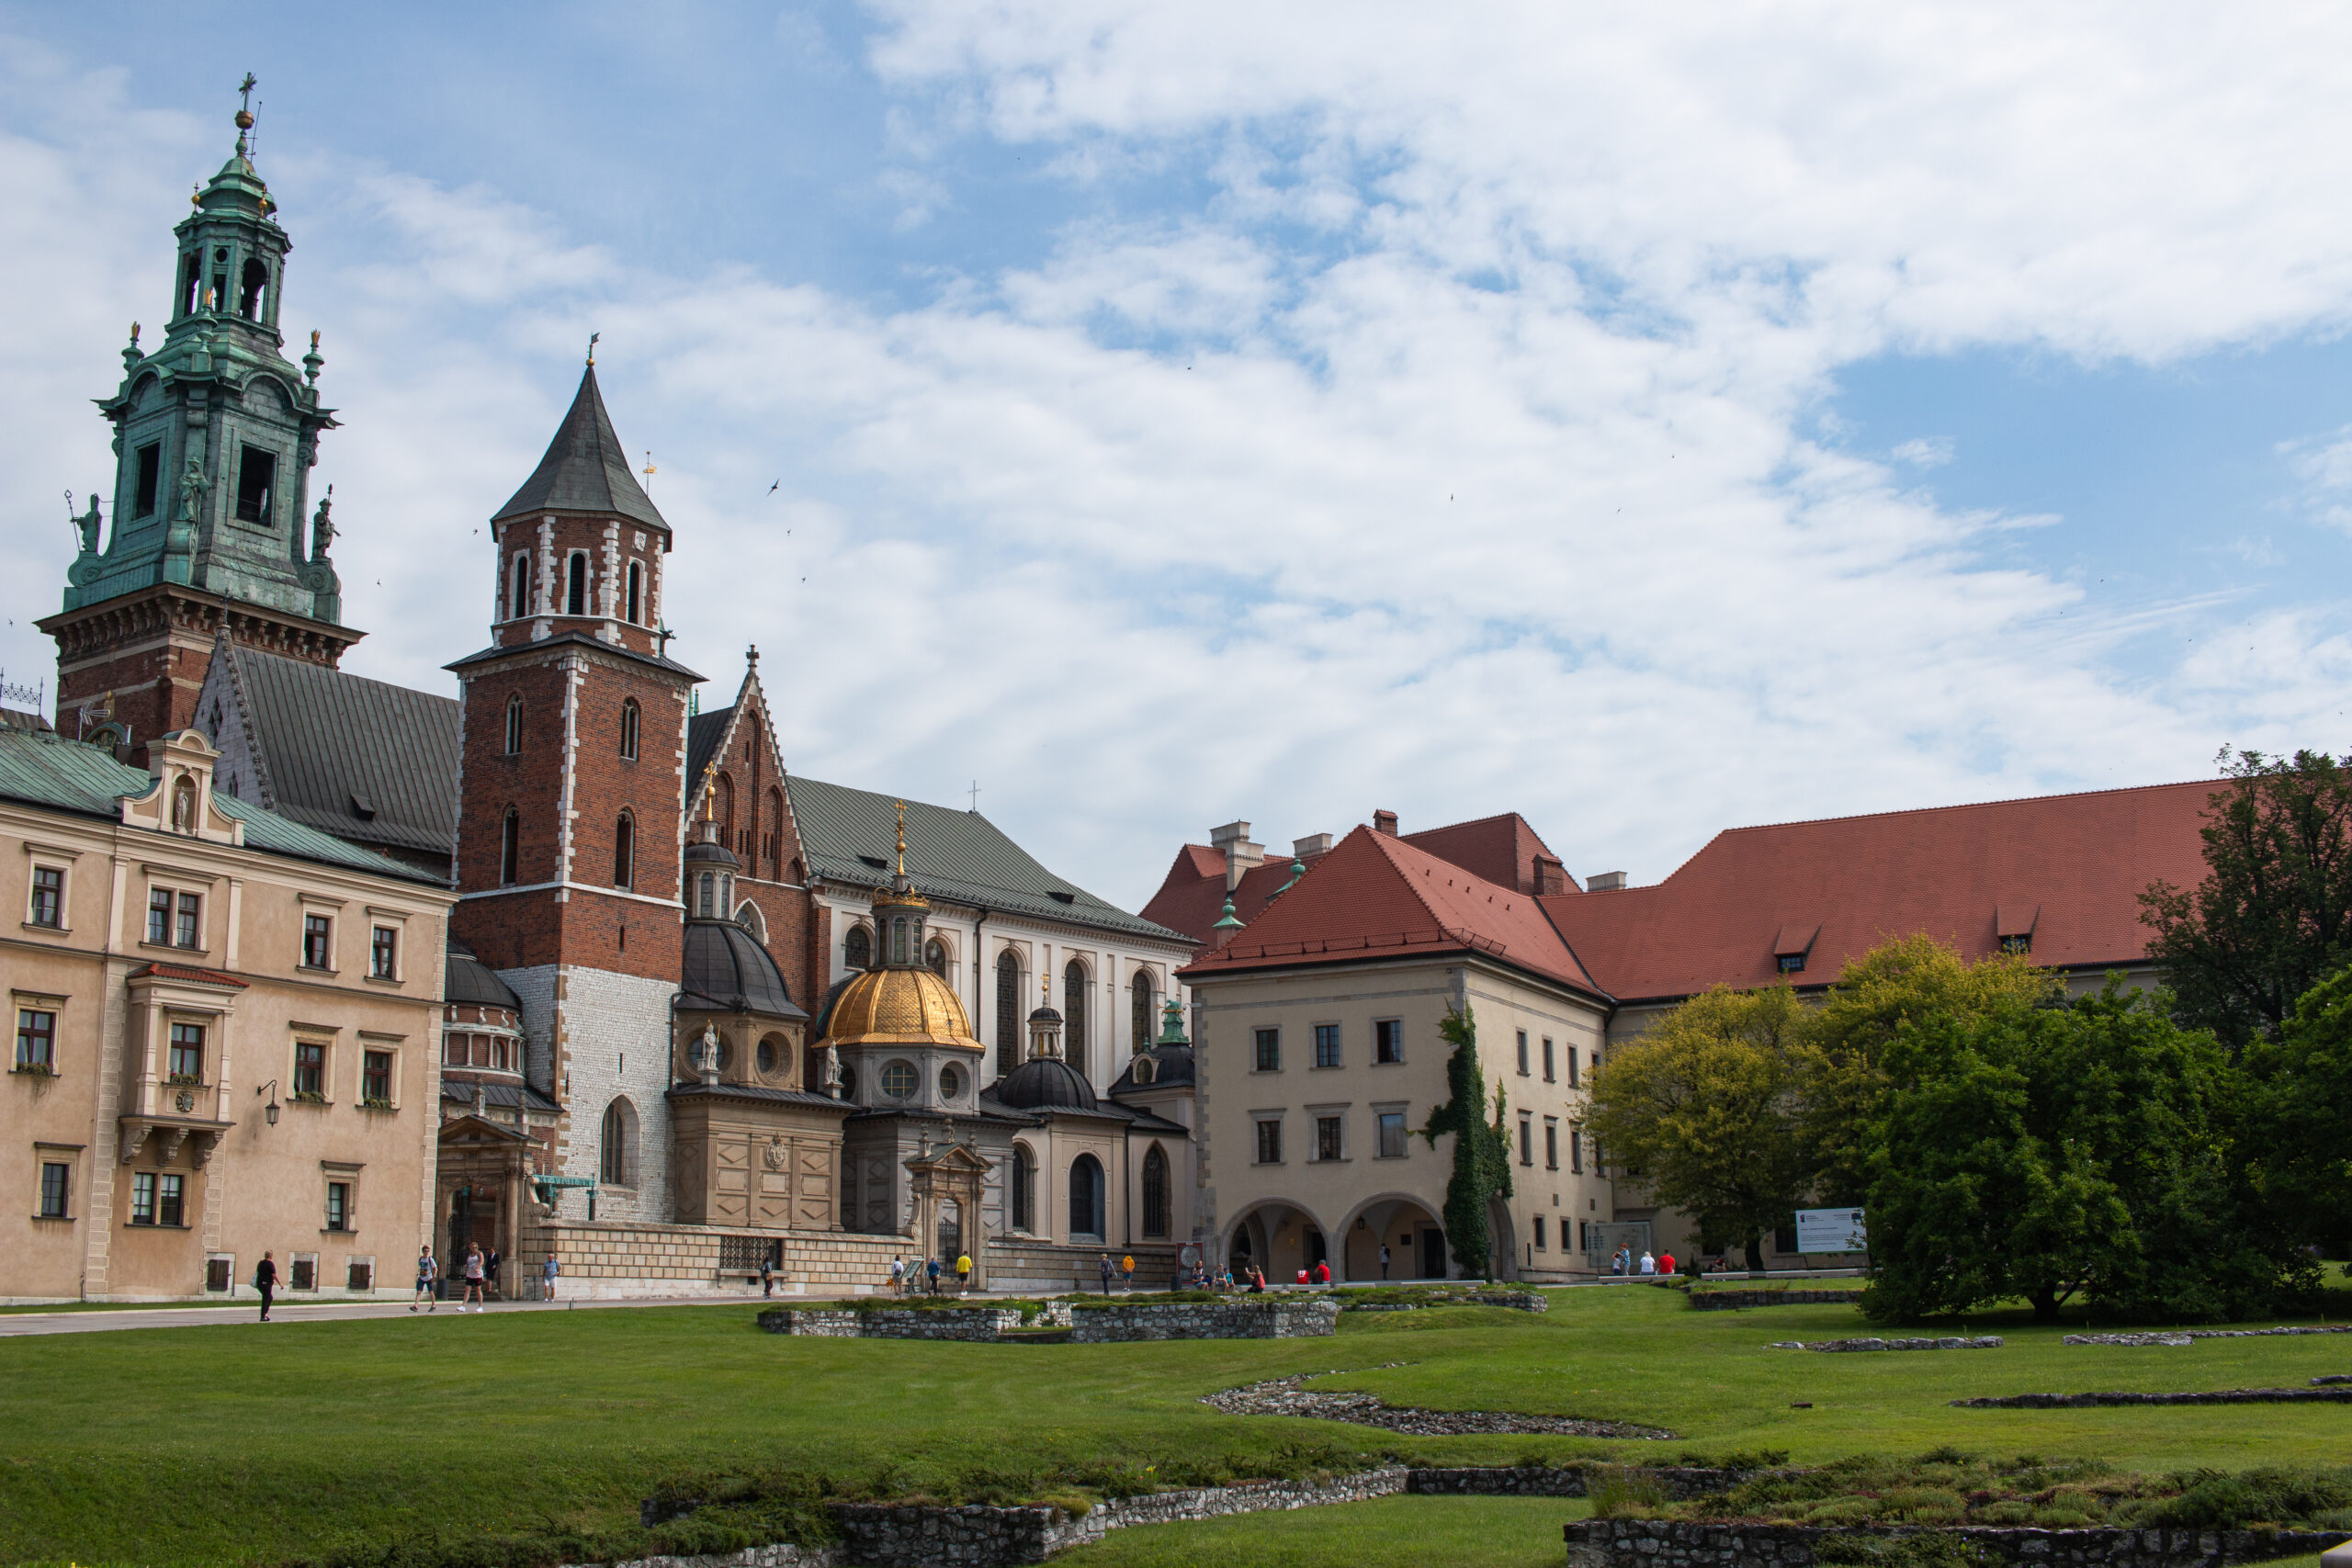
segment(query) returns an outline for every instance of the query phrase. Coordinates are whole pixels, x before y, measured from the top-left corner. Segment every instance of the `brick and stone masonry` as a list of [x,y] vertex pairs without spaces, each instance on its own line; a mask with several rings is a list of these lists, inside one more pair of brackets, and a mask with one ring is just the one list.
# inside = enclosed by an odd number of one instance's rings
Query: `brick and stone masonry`
[[[1980,1560],[2042,1568],[2212,1568],[2313,1553],[2352,1539],[2346,1532],[2093,1529],[2059,1530],[1967,1526],[1947,1531],[1974,1549]],[[1829,1528],[1793,1525],[1618,1519],[1580,1521],[1565,1526],[1567,1568],[1811,1568],[1825,1540],[1891,1541],[1921,1534],[1919,1528]]]

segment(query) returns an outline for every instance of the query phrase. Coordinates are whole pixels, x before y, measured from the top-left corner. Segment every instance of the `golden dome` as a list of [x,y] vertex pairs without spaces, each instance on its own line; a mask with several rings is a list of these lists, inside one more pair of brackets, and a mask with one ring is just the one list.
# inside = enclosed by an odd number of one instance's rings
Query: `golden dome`
[[886,968],[868,971],[854,979],[836,1000],[829,1020],[825,1043],[831,1045],[873,1044],[941,1044],[984,1051],[985,1047],[972,1036],[967,1016],[951,987],[928,968]]

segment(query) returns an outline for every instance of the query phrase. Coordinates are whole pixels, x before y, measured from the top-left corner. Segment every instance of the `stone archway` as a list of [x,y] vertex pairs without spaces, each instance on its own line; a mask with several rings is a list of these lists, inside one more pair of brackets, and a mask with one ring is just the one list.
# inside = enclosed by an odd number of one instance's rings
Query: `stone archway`
[[[971,1257],[975,1265],[968,1288],[984,1290],[988,1275],[987,1237],[981,1222],[983,1188],[989,1167],[987,1161],[967,1145],[956,1144],[934,1150],[930,1148],[905,1161],[913,1209],[910,1236],[920,1253],[941,1244],[951,1225],[956,1233],[958,1251]],[[952,1273],[957,1257],[953,1251],[940,1258],[943,1273]]]
[[[1442,1236],[1442,1220],[1423,1201],[1408,1194],[1391,1192],[1366,1199],[1343,1222],[1339,1234],[1343,1239],[1332,1262],[1336,1277],[1352,1281],[1404,1280],[1429,1277],[1426,1235],[1434,1232]],[[1384,1245],[1390,1250],[1389,1264],[1384,1275],[1378,1256]]]

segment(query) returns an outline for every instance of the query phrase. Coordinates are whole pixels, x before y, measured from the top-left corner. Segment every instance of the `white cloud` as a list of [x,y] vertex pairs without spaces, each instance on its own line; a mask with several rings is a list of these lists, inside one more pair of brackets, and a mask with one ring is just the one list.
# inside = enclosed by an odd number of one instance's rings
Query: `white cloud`
[[1902,442],[1892,448],[1890,455],[1894,461],[1917,468],[1930,468],[1946,465],[1952,461],[1956,454],[1955,443],[1950,437],[1917,437]]
[[[2341,216],[2299,194],[2345,184],[2339,17],[1881,9],[1693,14],[1137,6],[1106,18],[1002,4],[895,10],[874,62],[910,91],[890,132],[910,222],[962,200],[935,150],[970,123],[1039,144],[1070,183],[1173,167],[1215,193],[1188,209],[1071,223],[1035,265],[950,280],[928,304],[891,310],[740,265],[662,276],[551,222],[520,192],[451,188],[430,169],[378,169],[324,149],[265,164],[301,247],[288,313],[323,327],[342,428],[325,440],[359,671],[426,685],[482,639],[491,570],[476,530],[537,459],[592,331],[619,433],[661,465],[654,495],[679,531],[667,618],[723,702],[755,640],[796,768],[950,802],[977,776],[985,809],[1081,882],[1139,902],[1181,840],[1240,815],[1271,844],[1399,809],[1411,826],[1520,808],[1573,863],[1659,876],[1716,829],[1742,822],[2196,774],[2220,744],[2324,743],[2347,659],[2340,628],[2290,615],[2196,654],[2153,689],[2108,672],[2114,647],[2152,624],[1991,552],[2026,519],[1944,513],[1901,473],[1802,435],[1835,368],[1883,347],[2015,342],[2158,357],[2342,320],[2352,276]],[[166,289],[174,182],[217,151],[180,119],[120,115],[119,84],[49,61],[15,66],[24,94],[85,108],[0,144],[12,244],[52,308],[0,344],[0,396],[25,453],[0,481],[20,519],[105,469],[105,426],[88,413],[130,309]],[[60,506],[51,531],[12,530],[1,564],[50,607],[71,547]],[[69,204],[80,229],[74,258],[29,243]],[[20,627],[6,644],[10,671],[47,655]],[[1926,437],[1894,454],[1912,469],[1950,457]]]

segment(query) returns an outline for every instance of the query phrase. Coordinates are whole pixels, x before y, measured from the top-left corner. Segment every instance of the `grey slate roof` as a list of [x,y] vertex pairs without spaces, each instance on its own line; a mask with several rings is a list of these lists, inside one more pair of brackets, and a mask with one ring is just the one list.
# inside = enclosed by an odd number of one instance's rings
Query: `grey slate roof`
[[[992,911],[1028,916],[1146,939],[1193,946],[1190,937],[1124,911],[1053,874],[978,813],[910,801],[907,803],[908,873],[916,888],[929,896]],[[889,882],[896,829],[895,797],[789,775],[784,781],[812,875],[854,886],[878,888]]]
[[452,855],[457,817],[461,705],[455,700],[232,645],[224,649],[246,706],[249,737],[269,807],[283,817],[354,841]]
[[[564,1107],[544,1092],[529,1086],[485,1082],[481,1085],[483,1103],[491,1108],[512,1109],[522,1107],[543,1112],[560,1112]],[[471,1105],[475,1100],[474,1082],[444,1079],[440,1099],[446,1103]]]
[[688,764],[686,774],[689,795],[699,786],[706,768],[723,739],[736,709],[731,706],[698,714],[690,718],[688,728]]
[[453,938],[446,942],[444,1002],[498,1008],[519,1013],[522,1008],[518,998],[503,978],[481,962],[469,945]]
[[493,516],[492,521],[548,512],[615,513],[668,533],[668,525],[637,481],[602,400],[592,364],[585,369],[575,399],[537,468],[510,500]]
[[[48,733],[0,729],[0,797],[111,821],[119,821],[119,800],[126,795],[144,795],[154,784],[153,774],[117,761],[110,751]],[[247,848],[417,883],[441,886],[442,879],[243,801],[217,792],[212,798],[222,813],[244,823]]]

